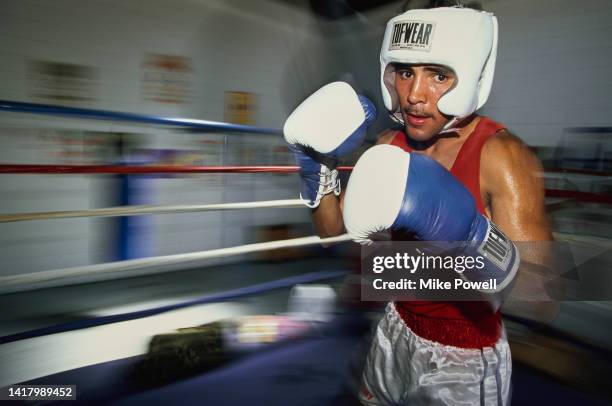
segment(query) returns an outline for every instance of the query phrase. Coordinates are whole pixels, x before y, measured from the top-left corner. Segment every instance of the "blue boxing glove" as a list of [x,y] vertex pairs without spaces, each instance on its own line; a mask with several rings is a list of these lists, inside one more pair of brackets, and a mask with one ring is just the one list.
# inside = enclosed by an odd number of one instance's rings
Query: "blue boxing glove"
[[285,139],[294,153],[300,169],[301,184],[300,189],[300,197],[308,207],[317,208],[322,197],[330,193],[340,194],[340,184],[335,164],[339,158],[352,152],[360,146],[365,138],[367,127],[375,121],[376,110],[372,102],[364,96],[358,95],[346,82],[333,82],[323,87],[303,101],[286,120],[283,131]]
[[[496,280],[496,293],[507,287],[516,275],[520,261],[519,253],[514,243],[491,222],[477,211],[475,202],[469,191],[449,172],[434,160],[422,154],[408,153],[397,147],[389,145],[378,145],[365,152],[357,163],[349,180],[345,197],[343,214],[345,227],[354,240],[367,245],[375,233],[388,230],[411,233],[420,241],[450,242],[463,241],[463,253],[484,257],[485,269],[466,270],[460,274],[463,279],[474,281]],[[495,293],[487,289],[485,293]]]

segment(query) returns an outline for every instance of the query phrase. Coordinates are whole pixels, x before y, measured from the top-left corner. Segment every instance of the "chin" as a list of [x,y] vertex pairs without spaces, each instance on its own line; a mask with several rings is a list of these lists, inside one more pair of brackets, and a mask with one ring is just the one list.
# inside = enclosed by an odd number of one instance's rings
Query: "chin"
[[440,129],[422,128],[418,128],[406,125],[404,130],[407,135],[412,139],[416,141],[422,142],[426,142],[432,140],[439,133]]

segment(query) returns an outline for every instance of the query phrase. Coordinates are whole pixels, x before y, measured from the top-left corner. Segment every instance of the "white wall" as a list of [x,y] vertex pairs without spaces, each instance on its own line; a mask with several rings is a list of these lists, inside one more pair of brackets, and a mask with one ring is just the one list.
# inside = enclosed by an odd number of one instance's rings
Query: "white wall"
[[[94,66],[99,71],[95,99],[82,107],[204,118],[222,122],[224,91],[231,90],[253,92],[260,96],[260,109],[257,125],[279,128],[289,107],[284,103],[297,102],[304,89],[318,82],[322,70],[326,70],[320,61],[330,59],[323,41],[317,34],[317,21],[301,10],[270,1],[235,0],[231,1],[155,0],[143,2],[113,0],[84,2],[76,0],[62,0],[50,2],[42,0],[11,0],[0,3],[0,82],[0,98],[21,101],[34,101],[28,91],[26,69],[28,60],[35,59]],[[146,53],[180,55],[193,59],[192,102],[177,106],[143,100],[140,85],[143,58]]]
[[[135,1],[16,0],[0,2],[0,99],[55,104],[98,109],[223,121],[225,91],[254,92],[258,97],[257,126],[280,128],[286,116],[306,93],[315,89],[326,80],[333,57],[324,38],[318,35],[319,22],[303,10],[266,0],[254,2],[246,0],[223,1],[169,0]],[[108,221],[78,219],[6,224],[0,224],[0,276],[82,265],[108,260],[116,241],[108,241],[116,235]],[[121,132],[147,135],[148,148],[197,149],[195,140],[178,131],[160,127],[0,113],[0,162],[5,163],[87,163],[82,157],[54,159],[53,151],[57,146],[41,146],[41,133],[79,129],[112,133]],[[307,222],[307,210],[297,212],[281,211],[272,216],[235,213],[237,221],[229,214],[214,213],[155,216],[145,228],[149,255],[185,252],[245,243],[253,238],[249,230],[266,218],[275,222]],[[101,176],[62,176],[0,175],[0,213],[84,209],[109,206],[116,192],[116,182]],[[296,176],[271,177],[248,175],[169,177],[151,180],[150,203],[167,204],[210,203],[288,198],[297,198]],[[59,102],[42,99],[33,93],[27,75],[30,60],[38,60],[92,66],[96,71],[92,100]],[[141,82],[143,57],[148,53],[179,55],[192,59],[193,73],[188,76],[190,92],[187,103],[165,104],[144,99]],[[280,142],[279,136],[266,137],[269,143]],[[204,160],[203,165],[219,164]]]
[[612,77],[609,73],[612,68],[612,3],[606,0],[571,1],[561,0],[544,0],[536,1],[520,0],[512,1],[494,0],[484,3],[486,7],[497,15],[500,25],[500,38],[498,62],[493,92],[483,112],[507,124],[518,135],[533,145],[556,146],[566,127],[581,126],[612,126],[611,108]]

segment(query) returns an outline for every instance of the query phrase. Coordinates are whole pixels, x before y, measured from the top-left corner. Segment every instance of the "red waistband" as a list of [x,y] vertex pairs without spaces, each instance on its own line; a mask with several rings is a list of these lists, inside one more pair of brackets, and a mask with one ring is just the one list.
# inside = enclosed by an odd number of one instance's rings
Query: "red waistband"
[[396,302],[395,307],[399,315],[406,324],[414,333],[423,338],[443,344],[461,348],[472,349],[480,349],[486,347],[493,347],[499,339],[501,335],[501,315],[499,312],[495,313],[484,314],[476,320],[464,319],[451,319],[434,317],[412,312],[400,302]]

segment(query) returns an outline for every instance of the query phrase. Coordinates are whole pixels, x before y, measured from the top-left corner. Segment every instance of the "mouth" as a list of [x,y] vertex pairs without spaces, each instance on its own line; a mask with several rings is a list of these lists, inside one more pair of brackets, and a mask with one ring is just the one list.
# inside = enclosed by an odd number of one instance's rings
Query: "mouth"
[[421,126],[425,124],[431,117],[428,115],[423,114],[407,113],[406,115],[408,123],[413,126]]

